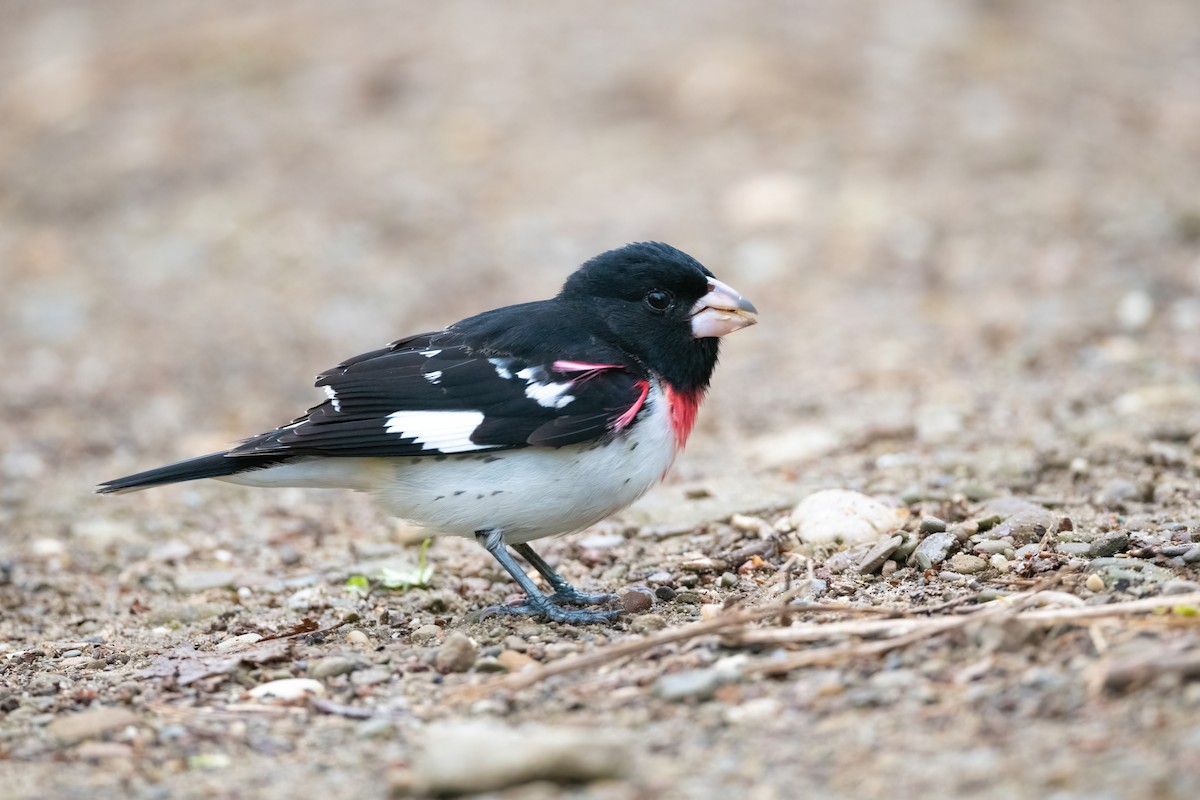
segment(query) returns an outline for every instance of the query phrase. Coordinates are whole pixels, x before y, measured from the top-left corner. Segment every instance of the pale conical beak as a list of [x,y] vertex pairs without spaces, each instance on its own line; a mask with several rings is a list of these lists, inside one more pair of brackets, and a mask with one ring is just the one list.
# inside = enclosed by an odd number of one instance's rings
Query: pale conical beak
[[692,329],[694,338],[707,338],[723,336],[745,327],[755,324],[757,320],[751,315],[758,313],[754,305],[731,287],[709,276],[708,281],[708,293],[699,299],[691,309]]

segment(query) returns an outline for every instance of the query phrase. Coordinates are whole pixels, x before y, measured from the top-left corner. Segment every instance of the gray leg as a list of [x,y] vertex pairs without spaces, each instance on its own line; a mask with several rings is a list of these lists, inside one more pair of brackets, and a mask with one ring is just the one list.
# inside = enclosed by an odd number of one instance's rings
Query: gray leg
[[574,605],[600,605],[616,599],[616,595],[610,594],[590,594],[579,592],[538,555],[527,543],[512,544],[513,549],[541,574],[556,592],[549,598],[553,601]]
[[516,606],[493,606],[483,610],[481,617],[505,614],[528,615],[540,615],[554,621],[572,624],[585,624],[609,622],[619,615],[620,611],[590,611],[574,609],[565,609],[556,604],[555,599],[542,594],[509,553],[504,541],[502,532],[497,530],[476,532],[476,538],[513,578],[526,594],[527,598],[524,603]]

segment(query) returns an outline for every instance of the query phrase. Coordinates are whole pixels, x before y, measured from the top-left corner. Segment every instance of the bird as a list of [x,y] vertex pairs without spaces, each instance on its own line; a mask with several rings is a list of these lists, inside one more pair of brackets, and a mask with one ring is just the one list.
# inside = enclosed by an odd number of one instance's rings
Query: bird
[[[101,494],[117,494],[186,481],[213,479],[255,487],[343,488],[370,493],[385,512],[441,534],[475,538],[525,592],[520,603],[484,608],[480,616],[520,614],[570,624],[609,623],[622,613],[608,608],[616,596],[578,592],[530,547],[530,541],[585,529],[633,503],[664,478],[688,439],[717,363],[720,337],[756,323],[757,308],[690,255],[661,242],[638,242],[604,252],[581,264],[553,298],[497,308],[345,360],[315,379],[326,399],[286,425],[243,440],[232,448],[107,481],[95,488]],[[510,548],[544,578],[552,592],[542,592],[513,556]]]

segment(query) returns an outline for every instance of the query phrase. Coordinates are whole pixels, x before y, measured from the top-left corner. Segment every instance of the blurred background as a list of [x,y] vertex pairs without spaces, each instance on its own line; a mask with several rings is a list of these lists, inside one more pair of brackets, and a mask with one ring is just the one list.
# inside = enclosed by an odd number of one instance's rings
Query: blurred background
[[[663,239],[691,253],[760,306],[762,324],[730,339],[693,448],[680,464],[680,477],[803,466],[873,431],[914,451],[1016,447],[1016,461],[1069,435],[1090,436],[1089,414],[1149,385],[1176,387],[1164,403],[1192,403],[1200,323],[1200,7],[1190,0],[1134,5],[1121,0],[841,2],[449,3],[6,2],[0,5],[0,349],[6,376],[0,398],[0,504],[4,520],[56,530],[48,511],[98,507],[86,491],[98,480],[214,448],[284,422],[318,400],[310,378],[347,356],[495,305],[547,296],[586,257],[632,240]],[[902,488],[916,473],[884,478],[875,488]],[[820,480],[864,483],[853,471]]]
[[[436,541],[431,588],[351,597],[342,584],[390,557],[409,562],[411,531],[385,521],[361,495],[192,484],[113,499],[90,493],[96,482],[216,449],[286,422],[322,398],[311,378],[347,357],[495,306],[549,296],[585,258],[633,240],[660,239],[691,253],[759,306],[761,323],[729,338],[697,430],[669,479],[616,522],[538,547],[584,589],[621,589],[755,535],[720,523],[735,512],[774,514],[821,486],[897,497],[918,512],[964,520],[970,501],[1007,493],[1049,507],[1082,532],[1129,530],[1177,543],[1200,529],[1200,3],[1195,0],[766,0],[663,2],[234,2],[230,0],[0,0],[0,708],[0,785],[29,796],[165,797],[160,778],[189,796],[272,796],[303,786],[400,795],[417,721],[449,715],[431,674],[414,671],[416,630],[437,623],[505,648],[512,636],[465,620],[468,611],[507,600],[512,584],[467,540]],[[1012,646],[1008,626],[994,644],[889,655],[876,694],[863,664],[738,685],[730,702],[672,704],[652,697],[649,682],[722,656],[713,645],[648,655],[579,691],[549,685],[515,715],[621,730],[653,767],[635,779],[643,797],[991,796],[1120,797],[1195,797],[1196,688],[1161,682],[1122,698],[1094,694],[1085,673],[1108,633]],[[394,712],[400,732],[373,734],[324,713],[210,715],[266,671],[196,690],[138,677],[154,655],[175,647],[208,651],[244,632],[290,631],[303,614],[332,622],[358,613],[381,683],[341,683],[336,698]],[[915,570],[903,582],[847,577],[830,584],[833,599],[943,609],[963,587]],[[121,739],[65,751],[49,739],[50,720],[89,704],[136,708],[140,725],[118,720]],[[565,655],[627,633],[527,624],[514,630]],[[729,573],[702,602],[767,602],[771,584]],[[698,606],[662,603],[656,625],[686,623]],[[342,631],[304,646],[304,657],[340,652]],[[741,704],[761,691],[781,696],[778,705]],[[1197,576],[1176,557],[1167,576]]]

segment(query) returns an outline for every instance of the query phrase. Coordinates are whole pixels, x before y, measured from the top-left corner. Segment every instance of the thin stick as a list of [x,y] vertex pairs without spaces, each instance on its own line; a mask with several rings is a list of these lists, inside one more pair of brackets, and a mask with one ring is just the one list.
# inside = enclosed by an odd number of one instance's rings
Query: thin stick
[[[531,668],[476,686],[466,687],[461,693],[463,699],[477,699],[494,691],[517,692],[552,677],[598,666],[629,656],[635,655],[665,644],[691,639],[717,632],[729,627],[760,621],[785,613],[818,613],[877,612],[877,610],[836,604],[790,605],[791,597],[785,595],[779,604],[766,607],[727,611],[710,620],[705,620],[655,634],[641,639],[615,644],[595,651],[564,659],[536,668]],[[793,593],[801,591],[807,587],[798,587]]]

